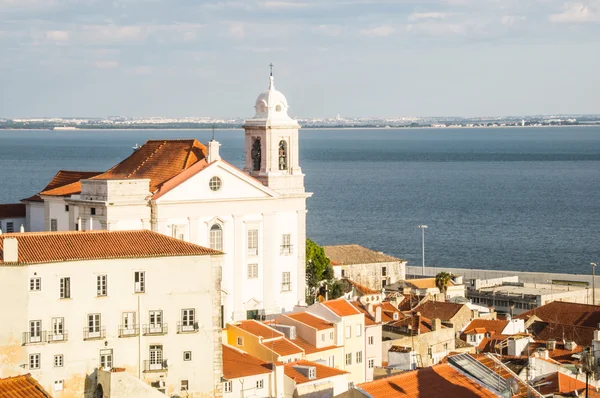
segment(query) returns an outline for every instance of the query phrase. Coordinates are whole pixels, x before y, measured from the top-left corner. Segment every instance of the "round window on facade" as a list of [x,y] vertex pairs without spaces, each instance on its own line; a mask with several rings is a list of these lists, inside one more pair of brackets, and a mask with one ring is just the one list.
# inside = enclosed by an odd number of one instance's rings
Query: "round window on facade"
[[277,105],[276,107],[276,111],[279,112],[281,112],[282,108],[282,107],[281,105]]
[[221,188],[222,184],[222,182],[220,178],[216,176],[215,176],[211,178],[209,182],[209,186],[212,191],[217,191]]

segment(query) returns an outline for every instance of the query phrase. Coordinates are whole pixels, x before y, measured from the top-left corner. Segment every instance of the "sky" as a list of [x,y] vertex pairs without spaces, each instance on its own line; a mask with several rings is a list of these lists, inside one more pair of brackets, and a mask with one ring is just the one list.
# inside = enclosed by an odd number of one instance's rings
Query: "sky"
[[600,113],[600,0],[248,0],[0,0],[0,117],[81,116],[252,117],[255,97],[268,86],[269,62],[274,64],[275,87],[285,94],[293,117],[360,116],[364,117],[465,116]]

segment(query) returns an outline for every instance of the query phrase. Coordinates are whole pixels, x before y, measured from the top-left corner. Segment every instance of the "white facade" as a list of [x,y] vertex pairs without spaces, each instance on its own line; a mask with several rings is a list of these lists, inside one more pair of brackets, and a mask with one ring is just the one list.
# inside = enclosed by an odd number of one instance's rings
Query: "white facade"
[[[215,396],[214,387],[220,385],[220,329],[218,325],[220,298],[215,288],[220,282],[221,256],[194,256],[70,261],[16,266],[0,266],[0,280],[7,281],[0,290],[0,301],[4,303],[0,324],[0,377],[29,372],[48,391],[57,397],[73,397],[90,396],[96,386],[95,369],[118,367],[153,386],[164,390],[168,395],[179,394],[183,380],[187,381],[189,397]],[[136,272],[144,272],[142,288],[137,280]],[[64,277],[69,280],[67,289]]]

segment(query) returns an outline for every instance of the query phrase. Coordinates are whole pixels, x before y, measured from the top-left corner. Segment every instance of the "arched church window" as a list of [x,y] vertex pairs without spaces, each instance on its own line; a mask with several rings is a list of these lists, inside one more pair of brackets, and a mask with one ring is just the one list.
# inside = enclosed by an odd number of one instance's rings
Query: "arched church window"
[[283,140],[279,142],[279,170],[287,170],[288,168],[288,159],[287,142]]
[[251,153],[253,167],[253,171],[257,171],[260,170],[261,166],[261,143],[260,138],[256,138],[252,146]]
[[214,250],[221,251],[223,250],[223,233],[221,225],[217,224],[212,225],[212,226],[210,230],[210,248]]

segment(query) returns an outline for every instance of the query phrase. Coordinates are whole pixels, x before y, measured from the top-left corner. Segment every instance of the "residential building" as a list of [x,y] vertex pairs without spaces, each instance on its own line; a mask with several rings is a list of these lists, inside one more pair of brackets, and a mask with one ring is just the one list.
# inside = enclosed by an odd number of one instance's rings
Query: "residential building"
[[[390,304],[375,300],[370,300],[368,296],[362,296],[359,300],[350,302],[354,307],[363,313],[365,320],[365,331],[364,336],[365,354],[366,358],[365,367],[365,381],[372,381],[374,377],[375,368],[382,366],[382,336],[383,312],[384,304]],[[394,311],[391,318],[396,314]],[[388,313],[387,317],[390,318]]]
[[421,297],[431,296],[434,300],[441,301],[446,301],[456,297],[465,297],[465,287],[462,281],[462,277],[459,276],[449,281],[446,292],[445,294],[441,293],[439,288],[437,287],[435,278],[419,278],[399,281],[389,286],[386,286],[386,293],[399,292],[405,296],[409,295],[413,295]]
[[349,373],[345,371],[327,366],[314,362],[303,360],[284,364],[285,382],[285,397],[315,397],[332,398],[346,392],[349,385]]
[[14,397],[25,398],[50,398],[51,396],[29,373],[22,375],[5,378],[0,378],[0,396],[8,398]]
[[348,278],[371,289],[380,291],[387,286],[405,278],[405,274],[406,260],[399,259],[382,253],[374,251],[358,245],[353,244],[350,245],[324,246],[325,254],[330,260],[334,270],[334,275],[339,279],[344,278]]
[[107,171],[100,173],[60,171],[45,189],[24,201],[27,208],[26,230],[149,230],[224,252],[223,273],[228,276],[221,284],[224,322],[258,318],[289,311],[304,303],[305,287],[306,200],[312,195],[304,189],[304,175],[300,167],[298,134],[299,124],[288,116],[288,103],[284,95],[276,89],[271,75],[268,89],[259,95],[254,103],[255,115],[245,121],[245,165],[242,171],[221,158],[219,141],[211,140],[206,146],[195,140],[151,140],[135,150],[131,155]]
[[456,304],[448,302],[430,301],[426,301],[412,310],[418,312],[426,318],[432,319],[439,318],[445,326],[452,327],[457,332],[462,331],[465,326],[473,319],[471,310],[465,304]]
[[283,367],[272,363],[268,363],[252,356],[236,348],[227,345],[223,345],[223,395],[224,398],[251,397],[284,397],[284,390]]
[[185,390],[190,396],[220,395],[222,369],[220,315],[221,253],[216,251],[150,231],[103,231],[0,234],[0,279],[4,282],[0,294],[0,301],[5,303],[0,321],[0,376],[10,376],[28,372],[47,390],[73,396],[92,394],[97,387],[97,369],[120,368],[171,396]]
[[466,326],[460,336],[462,340],[476,347],[478,352],[483,352],[502,353],[505,355],[519,356],[532,340],[531,336],[525,331],[525,326],[523,320],[517,319],[499,320],[475,319]]
[[26,212],[25,205],[20,203],[15,204],[0,204],[0,230],[4,233],[8,233],[19,232],[26,223]]

